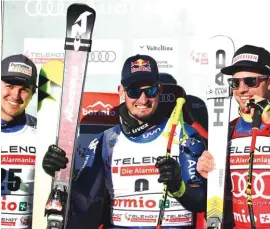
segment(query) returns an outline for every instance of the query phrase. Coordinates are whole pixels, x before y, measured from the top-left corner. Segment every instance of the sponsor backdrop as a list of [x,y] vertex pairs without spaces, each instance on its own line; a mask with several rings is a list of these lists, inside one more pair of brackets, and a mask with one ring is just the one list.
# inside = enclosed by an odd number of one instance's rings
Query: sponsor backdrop
[[[176,79],[178,84],[184,87],[188,94],[196,96],[206,101],[207,74],[208,58],[207,42],[210,37],[219,34],[227,35],[232,38],[237,48],[247,43],[262,46],[270,50],[269,38],[270,34],[264,34],[264,28],[267,28],[268,14],[267,0],[261,0],[258,4],[251,0],[246,1],[240,0],[236,2],[232,0],[224,1],[216,1],[212,0],[204,1],[187,1],[167,0],[166,2],[159,0],[139,0],[135,1],[113,0],[81,0],[80,3],[87,3],[97,11],[97,18],[94,31],[92,53],[89,58],[88,70],[85,91],[98,92],[117,92],[122,64],[127,57],[137,53],[148,54],[156,58],[161,72],[169,73]],[[43,62],[53,59],[63,59],[64,54],[65,22],[65,15],[67,7],[76,1],[66,0],[22,0],[18,1],[6,0],[4,6],[4,20],[3,57],[16,53],[23,53],[32,58],[39,68]],[[30,113],[34,113],[35,109],[34,105],[29,107]],[[236,116],[235,112],[232,117]]]
[[[173,0],[138,0],[134,1],[120,0],[82,0],[78,1],[64,0],[4,0],[3,57],[22,52],[35,62],[39,70],[45,62],[55,59],[63,60],[64,54],[64,44],[66,21],[66,10],[69,5],[75,2],[85,3],[94,8],[97,13],[96,24],[94,30],[92,52],[89,56],[88,68],[83,105],[80,118],[82,123],[80,139],[89,139],[88,132],[85,124],[89,124],[88,116],[98,117],[95,129],[91,128],[91,133],[95,134],[115,123],[116,112],[113,108],[119,102],[115,94],[120,81],[120,76],[122,65],[126,58],[137,53],[151,55],[157,60],[160,72],[172,75],[179,85],[183,87],[188,95],[192,97],[197,97],[206,102],[206,90],[208,82],[208,53],[207,42],[213,36],[221,34],[231,37],[237,48],[247,44],[262,46],[270,51],[270,35],[267,31],[269,19],[268,0],[255,1],[251,0],[208,0],[204,1],[194,0],[185,1]],[[76,167],[80,167],[83,162],[84,150],[87,146],[87,141],[84,145],[78,144],[78,150],[82,158],[76,162]],[[28,112],[36,116],[36,95],[28,108]],[[107,123],[103,126],[98,123],[103,115]],[[195,102],[190,106],[195,109],[202,105]],[[237,116],[236,108],[232,114],[232,118]],[[237,106],[234,100],[233,107]]]
[[[205,1],[187,1],[169,0],[165,2],[161,0],[139,0],[135,1],[113,0],[82,0],[78,2],[89,4],[97,11],[97,18],[94,31],[92,53],[89,58],[88,70],[85,91],[92,92],[117,92],[122,64],[127,57],[133,54],[139,53],[152,55],[158,62],[160,72],[170,73],[177,81],[179,85],[183,86],[188,94],[198,97],[206,102],[206,97],[208,57],[207,42],[210,37],[219,34],[227,35],[232,38],[237,48],[247,43],[262,46],[270,50],[269,38],[270,34],[264,33],[268,21],[267,0],[261,0],[258,4],[251,0],[240,0],[236,2],[232,0],[222,1],[209,0]],[[5,0],[4,11],[3,57],[16,53],[24,53],[32,59],[40,67],[42,63],[52,59],[63,59],[64,54],[65,22],[65,15],[67,7],[76,1],[66,0],[21,0],[17,1]],[[32,101],[33,106],[29,106],[30,114],[35,112],[35,100]],[[236,113],[231,116],[235,117]]]

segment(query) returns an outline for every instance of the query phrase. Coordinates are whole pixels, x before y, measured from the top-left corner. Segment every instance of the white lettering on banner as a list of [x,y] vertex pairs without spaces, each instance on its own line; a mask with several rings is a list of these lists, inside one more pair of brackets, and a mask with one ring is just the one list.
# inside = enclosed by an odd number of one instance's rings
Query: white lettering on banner
[[[86,108],[82,108],[82,115],[86,116],[87,115],[96,116],[94,115],[101,116],[115,116],[116,114],[117,113],[113,110],[110,109],[114,108],[109,104],[105,104],[100,101],[99,101],[92,105],[88,105]],[[98,106],[100,106],[104,109],[100,109],[96,108],[94,109],[90,109],[88,108],[93,108]]]
[[74,106],[77,83],[77,77],[79,72],[78,70],[78,66],[72,66],[72,73],[70,79],[69,78],[70,82],[69,82],[70,84],[69,93],[67,105],[64,112],[66,116],[66,119],[71,123],[73,122],[74,114]]
[[[245,223],[250,222],[250,217],[248,214],[246,217],[245,212],[246,211],[242,210],[242,213],[239,213],[233,212],[235,222],[236,221],[243,222]],[[254,218],[255,222],[257,221],[257,217],[255,215]]]
[[[270,172],[263,172],[259,173],[253,172],[252,174],[253,178],[253,182],[252,186],[254,190],[252,191],[253,195],[252,194],[252,199],[259,198],[270,200],[270,187],[266,185],[264,180],[263,178],[267,176],[270,178]],[[231,173],[232,185],[232,190],[233,196],[238,197],[246,197],[247,180],[248,172],[246,172],[242,174],[238,172],[233,172]]]
[[[72,25],[71,37],[74,38],[74,50],[77,51],[78,51],[81,44],[81,34],[82,36],[85,32],[86,34],[87,24],[87,17],[92,14],[91,13],[87,11],[83,13],[82,13],[74,23],[73,27]],[[80,26],[79,24],[80,21]]]
[[242,53],[244,54],[240,54],[233,58],[232,64],[233,63],[234,64],[240,61],[245,61],[245,60],[249,61],[258,62],[258,55],[256,55],[248,53]]
[[155,130],[151,132],[147,132],[146,135],[144,132],[143,137],[144,138],[149,138],[147,137],[152,136],[156,134],[162,130],[159,128],[155,129]]

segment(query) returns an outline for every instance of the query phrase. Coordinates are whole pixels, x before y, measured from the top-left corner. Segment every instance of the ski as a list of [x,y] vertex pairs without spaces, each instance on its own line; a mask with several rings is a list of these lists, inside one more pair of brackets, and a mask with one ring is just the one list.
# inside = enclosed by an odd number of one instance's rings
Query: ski
[[35,169],[34,194],[33,217],[32,228],[47,228],[47,219],[44,215],[44,208],[51,190],[52,178],[43,170],[42,165],[43,158],[49,146],[55,141],[57,134],[58,116],[60,107],[59,106],[61,99],[64,64],[61,60],[52,60],[42,65],[39,73],[38,92],[38,109],[37,116],[38,124],[37,122],[38,145],[38,153],[36,154]]
[[207,103],[209,119],[208,122],[208,149],[213,155],[215,162],[215,169],[209,173],[207,183],[208,187],[207,194],[207,229],[222,229],[224,204],[225,180],[226,173],[227,151],[230,116],[231,97],[232,99],[231,91],[227,82],[227,76],[222,74],[220,70],[224,67],[230,64],[235,50],[233,40],[226,36],[219,35],[212,37],[210,40],[209,55],[209,77],[207,93]]
[[85,4],[71,4],[67,10],[67,25],[65,45],[64,78],[62,88],[62,92],[58,128],[58,133],[56,143],[59,147],[65,151],[69,160],[67,168],[56,173],[53,181],[51,194],[49,196],[45,209],[45,213],[47,216],[47,229],[65,229],[67,224],[68,218],[70,193],[73,168],[73,160],[76,148],[76,141],[78,133],[78,123],[82,96],[87,68],[89,52],[91,51],[92,35],[96,14],[94,10]]

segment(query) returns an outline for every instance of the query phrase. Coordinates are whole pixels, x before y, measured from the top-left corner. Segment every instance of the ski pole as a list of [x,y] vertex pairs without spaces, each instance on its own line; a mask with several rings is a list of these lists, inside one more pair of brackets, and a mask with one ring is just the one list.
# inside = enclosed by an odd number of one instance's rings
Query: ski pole
[[[169,133],[169,138],[167,146],[166,157],[169,158],[171,154],[171,149],[174,135],[176,127],[179,121],[182,123],[181,121],[183,120],[182,108],[185,102],[185,99],[183,98],[178,98],[176,101],[176,105],[170,117],[169,122],[169,129],[171,125],[171,129]],[[166,202],[168,193],[168,189],[166,184],[164,184],[163,187],[162,203],[160,207],[160,210],[157,224],[156,229],[161,229],[163,219],[164,215]],[[184,136],[186,136],[186,132],[184,130]]]
[[255,102],[252,100],[248,105],[254,108],[255,109],[252,124],[252,135],[250,151],[249,163],[248,172],[247,186],[246,190],[247,198],[248,209],[250,217],[251,229],[256,229],[255,220],[252,203],[252,179],[253,167],[254,155],[256,143],[257,132],[260,126],[261,122],[261,120],[262,110],[257,107],[256,104],[252,103]]

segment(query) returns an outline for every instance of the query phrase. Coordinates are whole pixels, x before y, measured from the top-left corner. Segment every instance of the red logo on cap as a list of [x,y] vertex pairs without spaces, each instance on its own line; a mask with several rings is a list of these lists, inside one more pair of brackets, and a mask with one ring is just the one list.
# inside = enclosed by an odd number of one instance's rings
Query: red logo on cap
[[132,73],[140,71],[146,71],[151,72],[151,69],[149,61],[141,60],[143,59],[139,59],[133,62],[131,62],[131,73]]

